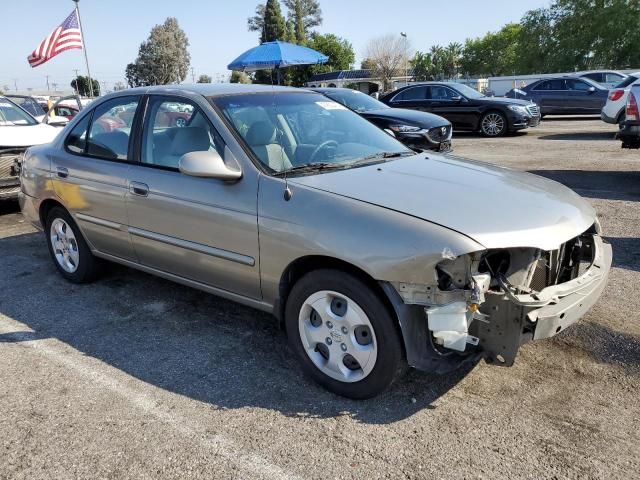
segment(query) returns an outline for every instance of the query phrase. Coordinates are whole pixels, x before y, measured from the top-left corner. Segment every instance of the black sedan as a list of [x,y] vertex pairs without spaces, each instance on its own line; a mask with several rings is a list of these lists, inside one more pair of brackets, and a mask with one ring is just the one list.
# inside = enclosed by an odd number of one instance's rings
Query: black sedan
[[361,92],[346,88],[316,88],[312,90],[322,94],[354,111],[374,124],[392,134],[406,145],[416,148],[440,151],[447,151],[451,150],[452,127],[450,122],[440,116],[411,110],[391,108],[377,100]]
[[522,88],[509,90],[506,95],[507,97],[525,99],[532,101],[539,105],[542,115],[552,114],[561,115],[600,114],[608,96],[608,89],[590,79],[577,76],[565,76],[561,77],[547,78],[532,83]]
[[494,137],[501,136],[509,132],[538,125],[540,119],[537,105],[527,101],[496,97],[488,97],[465,85],[452,82],[427,82],[416,84],[412,84],[394,91],[382,97],[381,101],[392,107],[399,107],[429,112],[442,116],[451,122],[455,130],[478,131],[487,136]]

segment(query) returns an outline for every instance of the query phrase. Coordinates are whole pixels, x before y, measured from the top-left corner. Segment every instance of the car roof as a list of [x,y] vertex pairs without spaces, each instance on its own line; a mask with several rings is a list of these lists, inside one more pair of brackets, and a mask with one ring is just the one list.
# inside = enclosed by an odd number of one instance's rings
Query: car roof
[[340,92],[348,91],[346,92],[364,93],[354,89],[338,87],[321,87],[319,88],[308,88],[306,89],[321,93],[328,93],[336,91]]
[[[272,92],[296,92],[301,90],[291,87],[287,87],[258,84],[206,83],[200,84],[182,84],[138,87],[122,90],[114,93],[124,95],[152,93],[176,93],[183,92],[202,95],[206,97],[213,96],[236,94],[267,93]],[[110,97],[115,94],[111,93]]]

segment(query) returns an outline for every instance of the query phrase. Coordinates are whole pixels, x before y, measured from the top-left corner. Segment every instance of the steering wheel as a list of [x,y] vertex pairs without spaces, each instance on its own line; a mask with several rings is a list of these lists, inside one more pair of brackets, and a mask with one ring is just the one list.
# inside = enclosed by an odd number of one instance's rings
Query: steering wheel
[[338,146],[338,143],[334,140],[328,140],[323,142],[316,147],[312,153],[309,158],[309,162],[307,163],[314,163],[314,161],[316,157],[319,153],[322,150],[329,147],[334,147],[334,148]]

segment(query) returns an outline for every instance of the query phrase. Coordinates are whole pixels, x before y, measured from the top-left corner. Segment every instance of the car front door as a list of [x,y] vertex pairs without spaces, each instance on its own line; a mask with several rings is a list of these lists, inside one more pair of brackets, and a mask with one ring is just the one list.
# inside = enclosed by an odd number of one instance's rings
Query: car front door
[[469,100],[452,88],[442,85],[431,85],[427,92],[427,98],[431,104],[430,112],[443,117],[450,121],[455,129],[474,129],[477,124],[479,114],[473,112],[474,108]]
[[592,113],[599,113],[604,105],[603,97],[597,93],[600,91],[592,85],[584,81],[577,79],[567,79],[566,82],[568,95],[571,100],[571,110],[577,113],[583,113],[587,114]]
[[[188,176],[178,170],[181,155],[195,151],[216,151],[228,162],[233,162],[231,152],[214,126],[202,111],[207,105],[197,105],[195,101],[180,97],[151,95],[148,100],[140,141],[139,162],[131,166],[126,202],[129,219],[129,229],[136,254],[143,265],[190,280],[255,299],[260,298],[258,233],[257,226],[257,203],[258,173],[247,168],[242,177],[238,182],[227,182],[218,179]],[[172,109],[176,104],[180,105],[185,122],[176,124]],[[225,128],[217,118],[217,128]]]
[[129,166],[132,156],[131,125],[123,125],[118,129],[105,130],[103,119],[110,118],[114,111],[124,106],[136,109],[140,102],[140,96],[126,96],[115,98],[101,104],[82,118],[67,135],[63,148],[51,156],[52,181],[56,194],[75,219],[91,246],[102,253],[129,260],[136,260],[128,234],[125,201]]

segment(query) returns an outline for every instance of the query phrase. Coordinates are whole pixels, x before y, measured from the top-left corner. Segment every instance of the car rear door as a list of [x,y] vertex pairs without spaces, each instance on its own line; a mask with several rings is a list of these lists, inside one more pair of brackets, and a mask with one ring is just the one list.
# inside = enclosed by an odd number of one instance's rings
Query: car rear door
[[535,86],[531,89],[532,95],[535,99],[534,101],[540,106],[543,114],[562,113],[566,110],[567,106],[566,97],[566,87],[563,79],[554,79],[544,81]]
[[99,105],[80,119],[66,137],[63,148],[51,154],[52,181],[55,192],[74,218],[91,246],[102,253],[129,260],[136,260],[128,234],[125,201],[129,166],[132,158],[131,125],[122,124],[118,129],[105,129],[103,120],[111,117],[114,111],[124,106],[137,109],[140,103],[140,97],[135,95],[114,98]]
[[[260,298],[258,231],[257,226],[257,202],[258,172],[247,169],[239,181],[232,183],[217,179],[188,176],[181,173],[178,168],[180,156],[191,151],[216,150],[227,162],[231,154],[218,130],[226,129],[219,118],[215,127],[204,113],[205,106],[184,97],[149,95],[140,138],[139,162],[131,166],[126,200],[131,238],[140,263],[157,270],[255,299]],[[178,104],[184,113],[185,123],[176,122],[171,110],[172,104]]]
[[399,108],[406,108],[430,112],[432,107],[431,105],[431,101],[427,98],[428,86],[424,85],[417,85],[402,90],[392,98],[388,105]]

